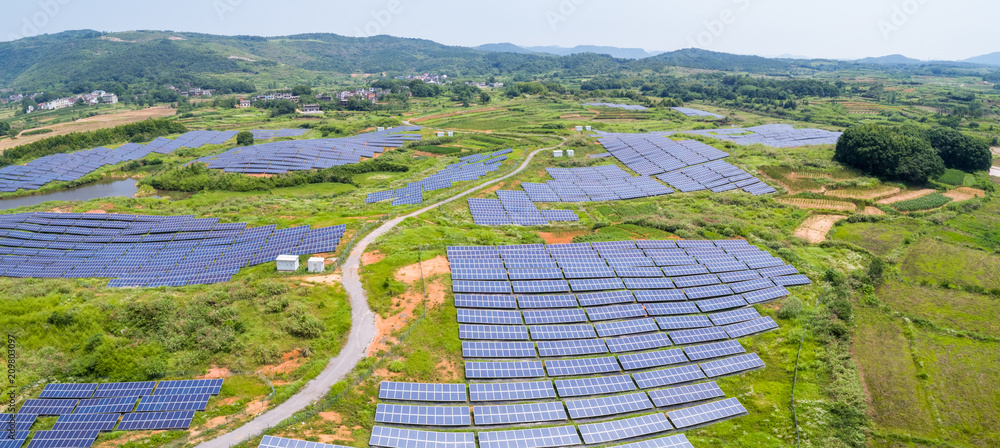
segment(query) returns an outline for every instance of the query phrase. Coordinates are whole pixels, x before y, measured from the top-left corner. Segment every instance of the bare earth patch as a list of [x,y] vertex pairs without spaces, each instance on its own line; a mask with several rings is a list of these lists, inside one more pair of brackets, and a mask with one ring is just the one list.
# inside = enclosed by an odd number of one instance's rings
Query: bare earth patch
[[923,190],[910,191],[899,194],[877,201],[880,204],[891,204],[923,197],[936,192],[932,189],[921,189]]
[[45,128],[54,132],[37,135],[20,137],[14,140],[8,139],[0,140],[0,151],[34,142],[42,139],[77,132],[84,132],[113,127],[145,120],[151,118],[161,118],[174,115],[177,110],[165,106],[144,109],[136,111],[132,110],[123,111],[118,113],[101,115],[82,119],[73,122],[56,124]]
[[445,256],[438,256],[438,257],[415,264],[403,267],[396,271],[395,276],[395,280],[408,284],[413,283],[421,280],[421,278],[428,278],[440,274],[450,273],[450,264]]
[[847,218],[845,216],[837,215],[813,215],[808,218],[794,231],[793,235],[803,239],[813,244],[817,244],[826,240],[826,236],[836,222]]
[[324,276],[320,276],[310,277],[303,279],[307,282],[330,285],[340,285],[342,278],[340,273],[335,273]]
[[879,209],[875,207],[867,206],[865,209],[864,214],[867,215],[874,215],[876,216],[881,215],[885,215],[886,213],[880,209]]
[[951,190],[943,194],[943,195],[952,199],[955,201],[964,201],[972,199],[976,197],[985,197],[985,192],[981,190],[965,187],[960,187],[953,190]]
[[[394,304],[392,315],[387,318],[382,318],[379,314],[375,315],[377,333],[373,343],[369,348],[367,356],[371,356],[378,352],[386,350],[390,344],[396,342],[392,334],[404,328],[423,311],[424,296],[419,285],[413,284],[408,292],[400,298],[394,299],[399,301],[398,305]],[[445,288],[439,280],[427,284],[427,295],[426,304],[428,309],[439,306],[444,302]]]
[[199,379],[215,379],[224,378],[230,375],[230,370],[226,368],[219,368],[215,366],[212,366],[205,375],[196,378]]
[[339,413],[333,412],[320,412],[318,415],[325,420],[340,424],[342,422],[343,418]]
[[584,235],[590,233],[590,231],[583,230],[579,231],[574,231],[555,233],[539,232],[539,236],[548,244],[564,244],[571,243],[576,236]]
[[367,266],[381,261],[387,256],[377,250],[371,252],[367,252],[362,255],[362,265]]
[[302,355],[301,349],[296,349],[283,355],[282,358],[284,362],[274,366],[263,366],[257,371],[267,376],[272,376],[278,374],[289,373],[293,372],[304,363],[305,359]]

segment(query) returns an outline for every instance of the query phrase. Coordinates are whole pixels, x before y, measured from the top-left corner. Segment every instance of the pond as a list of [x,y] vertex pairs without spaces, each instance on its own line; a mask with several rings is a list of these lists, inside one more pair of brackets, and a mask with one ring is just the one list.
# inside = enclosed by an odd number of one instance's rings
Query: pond
[[[0,210],[4,210],[35,205],[50,201],[85,201],[109,197],[133,197],[138,190],[136,179],[124,179],[126,180],[105,181],[48,193],[30,196],[0,200]],[[178,194],[171,192],[170,197],[175,199],[189,195],[182,193]]]

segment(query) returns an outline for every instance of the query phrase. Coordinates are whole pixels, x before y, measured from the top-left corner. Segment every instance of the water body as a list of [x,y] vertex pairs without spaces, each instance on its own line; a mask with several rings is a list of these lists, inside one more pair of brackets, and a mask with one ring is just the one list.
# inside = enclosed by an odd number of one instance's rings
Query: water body
[[35,205],[50,201],[85,201],[109,197],[133,197],[138,190],[137,181],[132,179],[105,181],[48,193],[24,197],[0,200],[0,210],[4,210]]

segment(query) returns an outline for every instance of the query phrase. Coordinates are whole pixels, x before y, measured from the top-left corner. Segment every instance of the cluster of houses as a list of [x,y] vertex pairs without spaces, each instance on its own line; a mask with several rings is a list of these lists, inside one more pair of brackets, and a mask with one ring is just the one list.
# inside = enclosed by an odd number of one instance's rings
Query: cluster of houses
[[193,88],[181,89],[183,88],[178,88],[172,85],[168,85],[166,88],[175,92],[176,92],[183,97],[211,97],[213,90],[211,89]]
[[[46,103],[38,103],[37,110],[57,110],[74,106],[81,101],[85,104],[89,105],[106,104],[117,104],[119,100],[116,94],[99,90],[90,93],[71,97],[66,97],[52,100]],[[29,106],[27,112],[30,113],[36,110],[35,107]]]
[[[350,100],[355,99],[369,101],[374,104],[380,100],[386,95],[392,93],[389,89],[371,87],[369,88],[360,88],[354,91],[342,91],[333,95],[327,94],[316,94],[314,99],[325,102],[331,102],[338,101],[343,105],[347,105]],[[251,108],[254,101],[289,100],[299,104],[301,99],[287,92],[277,92],[259,95],[248,99],[241,98],[236,106],[238,108]],[[320,105],[316,104],[306,104],[301,107],[302,113],[321,113]]]
[[484,82],[466,82],[463,84],[481,88],[485,88],[490,87],[496,89],[503,88],[505,83],[499,82],[490,83]]
[[25,98],[29,98],[33,99],[39,95],[40,95],[44,92],[34,93],[29,95],[19,94],[9,95],[9,98],[0,98],[0,104],[4,104],[22,102]]
[[395,79],[402,80],[411,81],[416,80],[420,80],[426,83],[431,84],[443,84],[446,82],[448,75],[440,75],[432,74],[424,73],[426,74],[418,75],[399,76]]

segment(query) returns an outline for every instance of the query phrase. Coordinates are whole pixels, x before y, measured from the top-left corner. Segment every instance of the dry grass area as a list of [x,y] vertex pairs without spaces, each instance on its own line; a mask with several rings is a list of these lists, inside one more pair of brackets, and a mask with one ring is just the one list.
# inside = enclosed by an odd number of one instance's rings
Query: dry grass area
[[555,233],[539,232],[539,236],[544,240],[546,244],[563,244],[572,243],[574,238],[577,236],[585,235],[590,233],[590,231],[584,230],[578,231],[571,231]]
[[976,197],[984,198],[986,193],[982,190],[965,187],[960,187],[942,194],[956,201],[963,201],[972,199]]
[[935,192],[933,189],[921,189],[923,190],[908,191],[879,200],[877,203],[882,204],[892,204],[909,200],[916,199],[926,196]]
[[[376,324],[376,335],[373,344],[369,345],[368,356],[372,356],[381,351],[387,350],[390,345],[397,342],[393,337],[394,333],[403,329],[410,324],[413,319],[423,312],[424,296],[419,285],[414,283],[404,295],[396,299],[393,308],[393,314],[387,318],[383,318],[377,313],[375,314]],[[445,288],[441,281],[435,281],[427,284],[426,299],[426,305],[428,309],[443,305],[446,292]]]
[[849,212],[854,212],[858,208],[855,204],[848,202],[832,200],[805,199],[797,198],[782,198],[777,200],[784,204],[804,209],[821,210],[829,210]]
[[408,284],[419,281],[423,278],[429,278],[435,275],[450,273],[450,264],[445,256],[438,256],[438,257],[415,264],[403,267],[396,271],[395,276],[395,280]]
[[877,216],[887,214],[883,211],[875,207],[867,206],[866,208],[865,206],[864,214]]
[[9,139],[0,140],[0,151],[34,142],[46,138],[77,132],[84,132],[98,130],[141,121],[152,118],[160,118],[172,116],[176,113],[176,109],[160,106],[135,111],[131,110],[118,113],[94,116],[68,123],[57,124],[45,128],[54,130],[51,133],[22,137],[13,140]]
[[846,218],[846,216],[836,215],[813,215],[806,219],[793,233],[794,236],[805,240],[812,244],[816,244],[824,242],[829,232],[837,222]]
[[849,189],[827,190],[824,195],[835,197],[849,199],[874,200],[898,194],[901,190],[895,187],[882,186],[872,189]]

